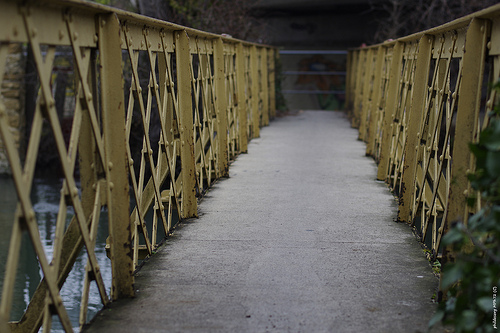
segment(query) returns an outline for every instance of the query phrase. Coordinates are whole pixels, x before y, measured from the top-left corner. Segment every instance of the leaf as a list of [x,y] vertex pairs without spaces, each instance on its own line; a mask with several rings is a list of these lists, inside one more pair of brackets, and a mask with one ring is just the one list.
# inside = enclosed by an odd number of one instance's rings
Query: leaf
[[467,198],[467,203],[468,207],[474,208],[473,207],[475,206],[477,199],[477,197],[472,195]]
[[452,294],[448,293],[448,297],[449,297],[447,301],[446,300],[445,312],[448,313],[452,313],[455,311],[456,305],[456,299],[455,297],[451,297],[451,295]]
[[[471,151],[477,159],[483,160],[485,157],[485,155],[487,150],[482,146],[478,144],[474,144],[472,142],[469,146]],[[481,166],[480,162],[476,164],[479,166]]]
[[479,307],[482,310],[487,313],[492,312],[493,310],[493,304],[492,297],[491,297],[485,296],[487,297],[482,297],[477,300],[476,303]]
[[458,320],[458,326],[465,330],[466,331],[473,331],[477,324],[477,315],[476,311],[472,310],[467,310],[463,311],[461,316]]
[[455,263],[456,264],[450,264],[446,265],[443,271],[441,285],[442,289],[446,289],[461,279],[463,275],[462,267]]
[[480,144],[484,144],[487,149],[492,151],[496,151],[500,150],[500,122],[497,118],[493,118],[490,122],[489,126],[481,132],[480,139]]
[[437,324],[439,322],[444,318],[445,312],[442,310],[438,310],[433,316],[430,320],[428,324],[429,329],[430,328]]
[[[500,151],[490,151],[487,153],[486,162],[486,169],[491,176],[495,178],[496,178],[500,177]],[[499,138],[499,142],[500,144],[500,140]]]
[[498,220],[497,220],[495,216],[495,214],[490,213],[488,214],[483,216],[472,224],[471,229],[472,227],[475,231],[482,232],[488,232],[495,227],[495,223],[496,225]]
[[474,229],[476,226],[476,225],[480,224],[480,223],[483,218],[485,214],[485,209],[483,208],[480,210],[475,214],[471,217],[469,219],[468,225],[470,229]]
[[463,233],[458,228],[458,226],[457,226],[450,229],[443,238],[442,241],[444,245],[449,245],[463,241],[464,237]]

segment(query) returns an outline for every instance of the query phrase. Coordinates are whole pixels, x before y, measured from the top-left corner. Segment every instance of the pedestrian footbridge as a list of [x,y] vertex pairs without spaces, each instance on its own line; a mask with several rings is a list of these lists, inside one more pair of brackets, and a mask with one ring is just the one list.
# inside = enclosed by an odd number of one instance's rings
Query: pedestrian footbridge
[[[454,255],[440,240],[454,221],[464,221],[481,206],[479,198],[473,206],[465,203],[472,192],[466,176],[475,168],[468,144],[478,140],[479,130],[487,124],[497,96],[487,88],[500,77],[500,6],[496,6],[424,32],[348,52],[346,93],[347,111],[300,111],[277,114],[275,100],[277,48],[216,35],[87,2],[54,0],[21,4],[15,1],[1,1],[0,66],[0,154],[8,163],[11,190],[0,202],[12,212],[1,216],[6,235],[1,256],[3,273],[0,313],[0,332],[70,331],[84,329],[90,332],[149,332],[178,331],[219,332],[292,332],[425,331],[439,295],[439,279],[428,262],[445,265]],[[16,130],[16,93],[9,88],[31,89],[33,113],[29,120],[25,146]],[[34,198],[48,192],[40,188],[41,179],[55,179],[52,214]],[[51,174],[44,173],[37,160],[44,145],[54,152]],[[32,75],[17,71],[14,65],[19,56],[28,56]],[[26,267],[35,271],[35,281],[21,270]],[[30,245],[31,256],[25,255],[24,244]],[[34,84],[18,85],[20,77]]]

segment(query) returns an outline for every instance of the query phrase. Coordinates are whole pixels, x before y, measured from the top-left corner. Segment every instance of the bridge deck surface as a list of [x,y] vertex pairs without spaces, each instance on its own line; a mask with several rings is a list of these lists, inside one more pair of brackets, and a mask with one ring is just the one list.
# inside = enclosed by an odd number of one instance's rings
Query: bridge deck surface
[[397,203],[383,182],[376,182],[376,166],[372,159],[364,156],[365,144],[357,140],[357,131],[352,128],[342,112],[307,111],[277,119],[261,131],[261,137],[250,142],[248,154],[240,155],[230,168],[230,178],[221,180],[210,189],[199,205],[200,218],[184,222],[160,250],[137,274],[136,285],[137,295],[134,299],[116,302],[97,316],[87,332],[425,332],[435,307],[431,299],[437,288],[438,282],[408,226],[393,222],[397,214]]

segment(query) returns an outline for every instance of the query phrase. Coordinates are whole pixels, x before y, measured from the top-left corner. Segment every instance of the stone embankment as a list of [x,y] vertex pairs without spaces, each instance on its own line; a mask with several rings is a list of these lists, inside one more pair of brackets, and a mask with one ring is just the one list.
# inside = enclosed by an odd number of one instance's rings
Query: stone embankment
[[[21,44],[10,44],[8,48],[8,54],[3,75],[3,80],[1,80],[1,86],[0,93],[1,95],[0,102],[5,109],[11,131],[15,141],[16,147],[22,151],[24,150],[25,117],[24,114],[24,58]],[[0,137],[0,174],[11,174],[4,145]]]

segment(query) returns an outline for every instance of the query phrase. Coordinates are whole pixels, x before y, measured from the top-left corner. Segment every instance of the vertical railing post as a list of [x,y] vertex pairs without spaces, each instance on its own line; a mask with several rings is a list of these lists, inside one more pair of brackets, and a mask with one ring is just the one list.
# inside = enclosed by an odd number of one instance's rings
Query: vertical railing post
[[263,126],[269,125],[269,85],[268,67],[267,62],[268,62],[267,49],[263,47],[260,49],[261,55],[261,69],[260,73],[261,77],[262,109],[262,120]]
[[357,52],[357,59],[358,59],[356,67],[356,84],[354,92],[354,97],[353,116],[351,120],[351,126],[357,129],[360,125],[361,112],[363,92],[363,83],[365,78],[364,75],[365,73],[364,68],[366,65],[366,58],[367,50],[363,49]]
[[371,86],[373,83],[372,79],[373,59],[374,48],[369,48],[366,52],[366,58],[364,70],[364,77],[362,89],[363,93],[362,98],[362,102],[360,115],[359,136],[360,140],[366,141],[367,123],[369,113],[372,108],[371,91]]
[[115,14],[110,15],[103,15],[99,17],[99,48],[101,72],[102,120],[106,155],[105,168],[107,168],[108,180],[107,192],[108,196],[108,207],[110,254],[112,269],[112,285],[111,294],[113,299],[134,296],[134,284],[132,251],[131,242],[131,224],[129,218],[129,191],[125,129],[125,108],[123,86],[123,74],[121,64],[121,49],[120,24]]
[[252,130],[251,137],[256,138],[260,136],[260,123],[259,100],[259,81],[258,60],[257,47],[252,44],[250,54],[250,62],[251,86],[252,120]]
[[404,161],[403,172],[401,182],[401,190],[399,202],[398,220],[408,222],[411,216],[412,200],[414,189],[417,160],[417,148],[420,138],[418,133],[420,129],[422,116],[421,114],[426,102],[426,97],[428,90],[428,82],[432,49],[433,45],[433,37],[429,35],[423,35],[419,42],[412,94],[407,130],[406,141],[404,149]]
[[248,142],[247,127],[248,129],[247,119],[248,115],[247,114],[246,103],[247,99],[245,85],[245,56],[243,44],[241,42],[236,45],[236,69],[237,91],[237,105],[239,117],[238,132],[239,132],[240,152],[247,152],[248,148]]
[[377,49],[377,54],[374,72],[373,90],[370,108],[370,117],[369,122],[367,125],[368,130],[366,139],[367,143],[366,150],[366,155],[370,155],[374,154],[374,149],[376,134],[377,125],[380,109],[381,90],[381,86],[383,78],[383,64],[386,52],[386,46],[380,45]]
[[177,97],[179,113],[179,122],[181,146],[180,148],[181,164],[182,199],[181,206],[181,218],[197,217],[196,184],[196,173],[194,153],[194,130],[192,100],[191,87],[190,60],[191,58],[190,51],[189,40],[186,30],[175,32],[175,42],[176,46],[175,50],[176,58],[177,82]]
[[349,50],[347,54],[346,61],[346,71],[345,92],[345,108],[348,113],[350,113],[352,107],[351,103],[352,93],[351,87],[353,80],[353,76],[352,69],[354,65],[353,59],[355,52],[356,51],[350,50]]
[[227,106],[225,86],[226,82],[225,78],[224,47],[221,37],[214,40],[214,70],[215,80],[216,102],[217,124],[217,164],[218,174],[223,177],[228,176],[228,121]]
[[[487,21],[479,19],[473,19],[468,28],[466,35],[464,54],[462,60],[462,76],[458,96],[458,101],[455,132],[452,155],[451,174],[447,212],[443,225],[443,235],[447,232],[453,222],[460,221],[467,223],[467,192],[469,184],[468,179],[468,174],[472,157],[468,144],[474,140],[474,130],[478,117],[484,68],[484,61],[486,50],[488,31]],[[444,247],[442,257],[442,264],[453,260],[453,254],[451,249]]]
[[277,54],[276,50],[272,48],[268,48],[268,61],[269,83],[269,101],[270,115],[273,119],[276,115],[276,99],[276,67],[275,65]]
[[355,103],[357,96],[357,92],[356,88],[358,83],[358,73],[360,65],[360,50],[353,50],[350,59],[350,69],[349,73],[350,73],[349,85],[348,87],[349,93],[346,97],[349,104],[348,111],[351,122],[355,117],[355,113],[356,103]]
[[392,59],[387,90],[387,97],[385,107],[385,111],[382,128],[383,128],[381,146],[381,153],[380,151],[377,179],[379,180],[385,180],[387,175],[389,163],[391,132],[392,134],[391,128],[396,110],[398,101],[398,88],[400,84],[401,67],[403,58],[404,43],[398,42],[394,45],[393,50]]

